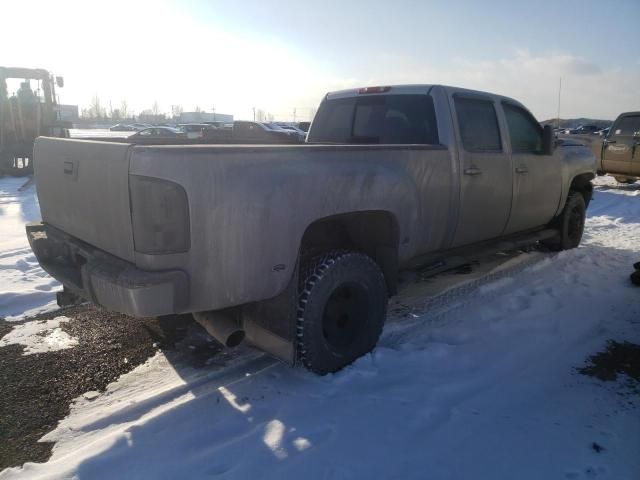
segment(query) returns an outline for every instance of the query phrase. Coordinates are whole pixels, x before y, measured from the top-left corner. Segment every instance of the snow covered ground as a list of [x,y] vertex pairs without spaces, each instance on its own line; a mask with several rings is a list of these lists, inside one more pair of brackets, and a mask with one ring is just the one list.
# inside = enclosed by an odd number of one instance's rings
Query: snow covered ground
[[72,348],[78,344],[78,340],[71,336],[60,328],[60,324],[70,321],[68,317],[63,316],[59,316],[51,320],[31,321],[16,325],[10,332],[0,339],[0,347],[14,344],[23,345],[23,355],[48,352]]
[[59,289],[59,283],[45,273],[40,267],[28,244],[24,227],[26,223],[40,220],[40,213],[34,184],[22,188],[27,179],[6,177],[0,179],[0,318],[17,319],[56,308],[54,291]]
[[[292,369],[250,349],[220,370],[194,369],[161,352],[99,393],[78,397],[69,416],[41,440],[56,442],[50,461],[2,471],[0,478],[156,478],[455,479],[597,479],[634,480],[640,478],[640,398],[626,394],[622,383],[605,383],[575,373],[589,355],[603,349],[607,339],[640,342],[640,289],[632,287],[628,279],[632,263],[640,260],[640,184],[620,187],[607,177],[599,179],[582,247],[558,254],[535,252],[480,266],[481,275],[447,275],[431,281],[407,284],[390,305],[390,316],[377,350],[337,374],[320,378],[300,369]],[[0,316],[50,308],[55,284],[40,271],[26,245],[21,222],[38,217],[33,188],[24,193],[15,193],[20,180],[0,179],[3,237],[0,241]]]

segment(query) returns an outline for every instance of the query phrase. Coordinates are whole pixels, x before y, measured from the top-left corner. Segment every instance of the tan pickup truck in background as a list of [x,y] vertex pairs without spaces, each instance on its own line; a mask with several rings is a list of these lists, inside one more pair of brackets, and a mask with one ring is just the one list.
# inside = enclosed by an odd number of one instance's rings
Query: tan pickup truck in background
[[631,184],[640,179],[640,153],[639,149],[640,143],[640,111],[635,112],[628,112],[620,114],[611,127],[607,136],[603,137],[595,135],[579,135],[561,136],[564,138],[579,142],[591,148],[597,160],[597,175],[611,175],[620,183]]

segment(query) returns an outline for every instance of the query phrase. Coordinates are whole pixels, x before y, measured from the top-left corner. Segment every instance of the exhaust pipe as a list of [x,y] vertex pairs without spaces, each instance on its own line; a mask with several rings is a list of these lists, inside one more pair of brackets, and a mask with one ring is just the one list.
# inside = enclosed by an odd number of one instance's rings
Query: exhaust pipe
[[192,314],[196,321],[204,327],[209,334],[226,347],[236,347],[245,339],[245,332],[242,327],[237,312],[228,310],[196,312]]

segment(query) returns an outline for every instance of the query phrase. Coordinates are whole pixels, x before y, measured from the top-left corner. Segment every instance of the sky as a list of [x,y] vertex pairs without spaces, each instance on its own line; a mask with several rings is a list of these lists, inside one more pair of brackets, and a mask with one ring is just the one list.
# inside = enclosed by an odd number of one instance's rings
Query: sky
[[117,108],[124,99],[133,112],[151,108],[155,101],[163,112],[171,112],[172,105],[180,105],[185,111],[202,110],[234,114],[237,119],[252,118],[253,107],[272,113],[278,121],[307,120],[326,92],[362,86],[411,83],[446,84],[498,93],[521,100],[540,121],[557,116],[559,82],[562,77],[560,112],[562,118],[587,117],[613,120],[621,111],[640,110],[640,0],[595,1],[587,0],[492,1],[454,0],[441,1],[313,0],[300,1],[230,0],[44,1],[14,2],[3,5],[3,25],[0,31],[0,65],[45,68],[65,78],[65,88],[59,90],[60,102],[87,107],[96,94],[107,107]]

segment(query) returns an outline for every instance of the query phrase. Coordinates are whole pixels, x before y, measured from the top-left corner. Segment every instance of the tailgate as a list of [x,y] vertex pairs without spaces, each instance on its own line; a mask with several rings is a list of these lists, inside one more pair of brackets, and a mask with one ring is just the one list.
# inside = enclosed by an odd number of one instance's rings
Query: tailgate
[[129,145],[120,143],[40,137],[35,141],[34,154],[35,176],[40,207],[43,221],[87,243],[123,259],[134,262],[134,251],[128,186],[129,164]]

